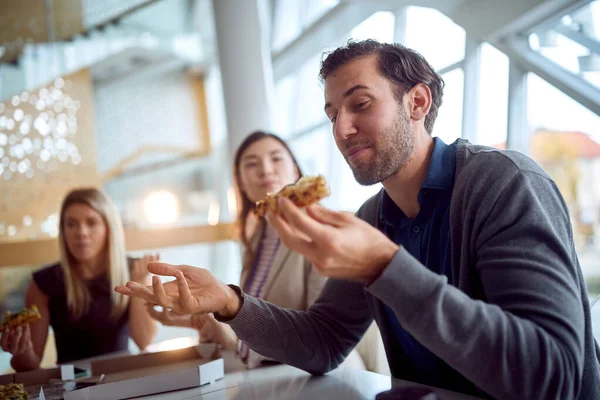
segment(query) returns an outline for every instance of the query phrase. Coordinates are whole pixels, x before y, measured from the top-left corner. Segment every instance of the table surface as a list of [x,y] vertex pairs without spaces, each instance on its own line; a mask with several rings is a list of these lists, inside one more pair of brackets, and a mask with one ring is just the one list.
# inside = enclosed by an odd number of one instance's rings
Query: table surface
[[[428,388],[424,386],[374,373],[350,368],[339,368],[323,376],[316,377],[296,368],[286,365],[277,365],[246,371],[227,373],[224,378],[214,383],[191,389],[142,397],[139,399],[163,399],[167,400],[186,399],[222,400],[229,399],[300,399],[305,400],[328,399],[343,399],[350,400],[375,399],[376,395],[391,388],[410,387]],[[430,387],[440,400],[469,400],[477,398],[456,393]]]
[[[213,383],[194,388],[140,397],[136,399],[171,400],[200,399],[213,400],[236,399],[282,399],[315,400],[325,398],[341,398],[350,400],[367,399],[375,399],[376,395],[391,389],[408,387],[431,389],[439,400],[477,400],[475,397],[417,384],[362,370],[341,367],[323,376],[313,376],[302,370],[286,365],[277,365],[247,370],[235,356],[234,352],[222,351],[225,367],[225,377]],[[161,351],[190,346],[197,344],[197,338],[180,338],[174,341],[168,341],[151,345],[149,352]],[[107,357],[114,357],[116,353],[87,360],[82,360],[73,364],[83,368],[89,368],[90,361]]]

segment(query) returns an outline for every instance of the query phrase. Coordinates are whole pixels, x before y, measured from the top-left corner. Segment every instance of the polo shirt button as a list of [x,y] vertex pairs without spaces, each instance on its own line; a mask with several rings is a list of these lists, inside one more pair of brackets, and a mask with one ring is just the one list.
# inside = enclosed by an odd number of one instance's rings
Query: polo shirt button
[[414,226],[412,229],[413,233],[418,234],[420,231],[420,227],[418,226]]

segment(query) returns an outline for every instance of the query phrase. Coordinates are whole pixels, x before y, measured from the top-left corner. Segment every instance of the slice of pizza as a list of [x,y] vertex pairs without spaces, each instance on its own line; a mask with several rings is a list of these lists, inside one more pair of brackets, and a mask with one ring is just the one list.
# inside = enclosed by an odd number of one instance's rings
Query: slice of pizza
[[29,398],[27,391],[25,389],[23,384],[15,383],[11,383],[6,385],[0,385],[0,400],[20,400]]
[[306,207],[319,201],[329,195],[330,193],[325,177],[321,175],[317,176],[304,176],[298,180],[295,184],[285,186],[278,192],[273,194],[269,193],[266,197],[255,203],[254,215],[259,218],[264,217],[268,211],[278,212],[277,198],[281,196],[288,197],[297,207]]
[[26,308],[19,312],[15,314],[13,314],[9,311],[6,312],[4,317],[0,326],[0,331],[8,328],[12,328],[30,323],[39,320],[41,317],[38,310],[36,305],[32,305],[30,308]]

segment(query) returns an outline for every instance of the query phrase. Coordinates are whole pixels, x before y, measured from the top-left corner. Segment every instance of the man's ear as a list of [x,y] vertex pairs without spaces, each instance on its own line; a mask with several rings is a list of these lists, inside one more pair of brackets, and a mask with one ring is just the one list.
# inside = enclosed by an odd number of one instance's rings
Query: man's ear
[[409,114],[411,119],[419,121],[420,120],[424,120],[428,114],[431,107],[432,101],[431,90],[427,85],[423,84],[416,84],[408,93],[409,100],[408,104],[410,105]]

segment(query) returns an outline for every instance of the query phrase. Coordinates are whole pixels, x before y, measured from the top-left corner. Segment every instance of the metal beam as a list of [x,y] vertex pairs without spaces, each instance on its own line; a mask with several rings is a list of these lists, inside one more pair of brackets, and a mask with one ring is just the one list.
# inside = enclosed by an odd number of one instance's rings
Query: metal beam
[[557,25],[554,29],[555,31],[579,44],[589,49],[593,52],[600,55],[600,41],[597,40],[579,32],[569,28],[563,25]]
[[[485,0],[465,0],[462,5],[450,11],[448,15],[453,21],[462,26],[474,38],[492,43],[510,35],[519,33],[550,19],[556,18],[557,14],[563,16],[565,12],[571,10],[574,2],[573,0],[513,0],[509,1]],[[586,0],[579,0],[575,3],[582,3]]]
[[561,18],[565,15],[571,14],[575,12],[587,4],[591,2],[591,0],[574,0],[576,1],[571,1],[565,6],[557,10],[552,14],[534,24],[531,24],[525,29],[527,34],[529,34],[549,29],[554,29],[558,24],[559,26]]
[[324,49],[329,46],[336,43],[340,38],[347,34],[355,27],[375,12],[381,10],[376,3],[366,3],[360,2],[354,3],[346,2],[342,2],[328,12],[316,22],[305,30],[297,39],[281,50],[272,55],[274,81],[276,82],[287,75],[297,70],[299,66]]
[[464,68],[464,59],[459,61],[442,68],[436,71],[439,75],[443,75],[454,70],[458,68]]
[[515,37],[497,44],[497,48],[509,56],[511,60],[519,64],[525,70],[533,72],[572,98],[598,115],[600,115],[600,90],[592,85],[584,79],[564,69],[540,54],[530,49],[525,38],[519,37]]
[[462,137],[473,143],[477,142],[478,121],[480,100],[480,91],[479,91],[481,63],[481,43],[467,35],[465,46],[464,71],[463,115],[462,116]]
[[507,148],[518,151],[524,154],[529,154],[531,132],[528,125],[527,96],[527,71],[511,59],[509,63],[509,94],[508,99]]

